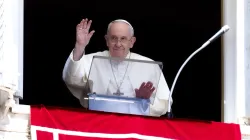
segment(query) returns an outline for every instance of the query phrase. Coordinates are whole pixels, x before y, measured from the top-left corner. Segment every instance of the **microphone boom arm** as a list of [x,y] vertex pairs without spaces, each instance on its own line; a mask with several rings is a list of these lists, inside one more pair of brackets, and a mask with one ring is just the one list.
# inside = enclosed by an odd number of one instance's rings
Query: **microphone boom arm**
[[173,116],[173,114],[171,112],[171,102],[170,100],[174,90],[175,85],[180,74],[185,65],[186,65],[191,58],[207,46],[212,42],[215,40],[230,29],[231,28],[227,25],[226,25],[222,27],[220,31],[219,31],[206,42],[199,48],[188,57],[182,65],[178,71],[176,75],[170,91],[169,96],[168,108],[167,115],[168,118],[172,118]]
[[[177,80],[182,70],[191,58],[196,54],[203,49],[208,45],[210,44],[210,41],[205,42],[199,49],[198,49],[190,55],[182,65],[179,70],[174,80],[172,87],[171,86],[170,94],[169,94],[171,98],[171,96],[172,94]],[[171,112],[171,108],[170,105],[171,107],[171,102],[168,102],[168,112]]]

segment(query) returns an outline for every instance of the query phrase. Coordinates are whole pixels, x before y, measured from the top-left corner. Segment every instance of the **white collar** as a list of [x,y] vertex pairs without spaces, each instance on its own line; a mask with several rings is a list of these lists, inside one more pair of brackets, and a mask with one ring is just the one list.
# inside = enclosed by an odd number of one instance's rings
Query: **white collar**
[[[124,61],[120,62],[113,60],[111,60],[111,63],[115,65],[129,65],[127,64],[128,62],[129,61]],[[131,58],[131,54],[133,54],[129,51],[125,59],[130,59]],[[109,50],[108,53],[109,58],[111,56]]]
[[[133,54],[129,51],[125,58],[128,59],[130,59],[132,55]],[[107,56],[111,57],[109,56],[111,56],[109,51],[107,51]]]

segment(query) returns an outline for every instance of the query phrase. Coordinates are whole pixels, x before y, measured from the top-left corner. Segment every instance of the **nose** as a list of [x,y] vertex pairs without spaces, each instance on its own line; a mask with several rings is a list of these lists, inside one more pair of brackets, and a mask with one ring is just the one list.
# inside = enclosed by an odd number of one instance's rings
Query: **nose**
[[118,47],[121,47],[122,45],[120,41],[121,40],[117,40],[116,44],[114,44]]

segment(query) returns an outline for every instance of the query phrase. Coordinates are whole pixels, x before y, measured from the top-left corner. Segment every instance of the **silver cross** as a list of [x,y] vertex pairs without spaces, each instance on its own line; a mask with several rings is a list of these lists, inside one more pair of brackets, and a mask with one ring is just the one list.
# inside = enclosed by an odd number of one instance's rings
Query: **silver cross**
[[115,95],[120,96],[125,94],[121,92],[120,92],[119,88],[117,91],[118,92],[113,93],[113,95]]

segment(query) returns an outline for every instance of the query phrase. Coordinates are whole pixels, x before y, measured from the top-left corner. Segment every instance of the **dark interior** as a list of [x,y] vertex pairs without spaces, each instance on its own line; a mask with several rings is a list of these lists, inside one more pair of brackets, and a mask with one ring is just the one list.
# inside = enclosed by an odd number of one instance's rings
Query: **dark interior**
[[[78,100],[70,93],[62,80],[62,72],[65,62],[73,48],[75,43],[75,28],[82,18],[88,18],[94,20],[91,28],[96,31],[86,49],[86,53],[91,53],[107,49],[104,37],[109,22],[116,19],[124,19],[129,21],[135,29],[135,34],[137,41],[132,51],[151,58],[157,61],[162,61],[164,65],[163,72],[170,88],[178,70],[187,57],[204,43],[221,28],[221,3],[217,0],[208,0],[204,1],[198,0],[188,1],[184,0],[174,1],[170,1],[156,0],[147,2],[145,1],[117,1],[113,0],[107,1],[101,1],[93,0],[89,1],[79,0],[25,0],[24,25],[24,97],[20,102],[23,104],[41,104],[53,106],[72,107],[81,107]],[[183,70],[177,82],[173,96],[173,113],[176,118],[190,118],[194,119],[220,121],[221,115],[221,41],[218,39],[199,53],[189,62]]]

